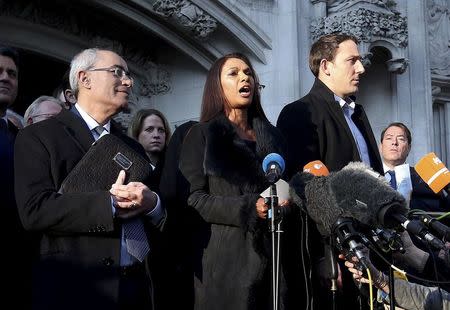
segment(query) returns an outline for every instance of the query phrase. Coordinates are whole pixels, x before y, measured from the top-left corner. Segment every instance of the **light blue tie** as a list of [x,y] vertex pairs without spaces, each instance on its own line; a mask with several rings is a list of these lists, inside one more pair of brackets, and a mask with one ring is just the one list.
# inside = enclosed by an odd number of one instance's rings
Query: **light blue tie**
[[351,117],[353,115],[354,111],[349,105],[348,103],[345,103],[342,107],[346,121],[350,128],[358,149],[358,152],[361,158],[362,162],[363,162],[369,166],[371,166],[370,158],[369,156],[367,144],[361,132],[354,122],[353,121]]
[[140,218],[135,218],[126,221],[123,225],[125,239],[128,253],[133,256],[141,262],[145,259],[146,255],[149,253],[150,249],[145,231],[144,226]]

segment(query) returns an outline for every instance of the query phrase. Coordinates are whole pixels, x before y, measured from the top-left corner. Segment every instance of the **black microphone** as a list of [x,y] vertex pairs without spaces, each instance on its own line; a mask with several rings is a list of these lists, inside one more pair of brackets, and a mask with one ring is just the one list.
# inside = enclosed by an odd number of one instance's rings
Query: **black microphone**
[[361,163],[351,163],[339,171],[330,173],[329,176],[314,177],[307,173],[298,173],[290,180],[291,194],[295,203],[306,207],[307,212],[312,219],[316,223],[320,233],[325,236],[330,236],[333,230],[333,226],[340,217],[346,217],[355,219],[358,223],[367,228],[373,228],[378,226],[378,219],[377,214],[381,208],[388,206],[401,212],[406,212],[407,210],[405,201],[401,194],[391,188],[385,179],[365,165]]
[[362,251],[366,248],[364,244],[368,243],[367,239],[364,235],[357,232],[352,218],[340,217],[335,223],[333,227],[333,237],[334,235],[337,242],[337,246],[339,250],[347,256],[356,256],[361,264],[366,270],[368,266],[365,253]]
[[425,225],[421,221],[414,219],[409,219],[401,212],[388,206],[382,208],[378,214],[378,218],[381,225],[388,228],[397,228],[399,225],[405,229],[410,233],[416,236],[421,240],[426,242],[436,249],[445,249],[444,243],[438,238],[431,234]]
[[285,164],[284,160],[279,154],[275,153],[269,153],[264,159],[262,165],[263,170],[268,181],[272,184],[276,183],[281,177],[285,169]]
[[[363,226],[372,227],[377,226],[376,213],[380,205],[396,203],[401,205],[404,201],[403,197],[389,186],[386,182],[377,181],[375,172],[365,172],[366,166],[362,169],[358,169],[344,169],[337,172],[333,172],[328,176],[320,176],[316,177],[304,172],[298,173],[290,180],[291,196],[295,203],[306,208],[308,214],[315,223],[320,234],[325,237],[330,237],[337,242],[336,246],[343,253],[351,252],[362,261],[364,261],[363,244],[369,241],[363,235],[356,232],[356,227],[361,230]],[[374,199],[374,195],[377,191],[377,182],[389,192],[380,194]]]
[[450,228],[447,226],[443,224],[434,218],[426,214],[420,214],[419,216],[419,220],[434,231],[437,235],[445,241],[450,242]]

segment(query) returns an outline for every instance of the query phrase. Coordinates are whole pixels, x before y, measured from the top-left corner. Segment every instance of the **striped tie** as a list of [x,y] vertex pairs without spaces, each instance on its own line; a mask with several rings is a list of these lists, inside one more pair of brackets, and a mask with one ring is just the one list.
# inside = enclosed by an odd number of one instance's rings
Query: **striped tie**
[[146,255],[149,253],[150,249],[147,238],[145,232],[144,226],[142,222],[139,218],[135,218],[126,221],[123,225],[125,239],[128,253],[133,256],[141,262],[145,259]]

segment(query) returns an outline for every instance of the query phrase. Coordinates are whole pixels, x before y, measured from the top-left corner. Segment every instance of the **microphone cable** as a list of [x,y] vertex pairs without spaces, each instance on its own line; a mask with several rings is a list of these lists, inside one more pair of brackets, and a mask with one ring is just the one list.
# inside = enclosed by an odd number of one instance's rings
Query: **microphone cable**
[[437,267],[437,261],[434,253],[431,248],[428,244],[426,244],[429,252],[432,259],[434,272],[436,280],[436,284],[438,288],[439,295],[442,305],[443,300],[443,296],[440,283],[439,282],[439,277]]
[[370,310],[373,310],[373,283],[371,274],[369,268],[366,268],[366,272],[368,277],[369,283],[369,292],[370,306]]
[[[307,212],[302,208],[300,208],[300,216],[302,228],[300,242],[300,248],[302,269],[304,277],[306,296],[307,305],[306,310],[313,310],[314,297],[312,290],[313,290],[313,286],[311,281],[312,277],[312,265],[310,252],[308,240],[309,240],[309,230],[308,225],[309,225]],[[307,273],[307,267],[305,263],[305,249],[307,255],[310,267]]]

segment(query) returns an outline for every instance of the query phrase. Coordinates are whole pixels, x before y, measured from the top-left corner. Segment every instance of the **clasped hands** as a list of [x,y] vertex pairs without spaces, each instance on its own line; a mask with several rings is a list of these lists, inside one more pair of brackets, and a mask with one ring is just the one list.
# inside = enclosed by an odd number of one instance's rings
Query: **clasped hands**
[[156,206],[157,200],[156,194],[147,187],[147,186],[140,182],[129,182],[128,184],[124,184],[126,176],[125,170],[121,170],[116,181],[112,186],[109,192],[113,197],[115,201],[116,215],[118,217],[126,219],[150,212]]

